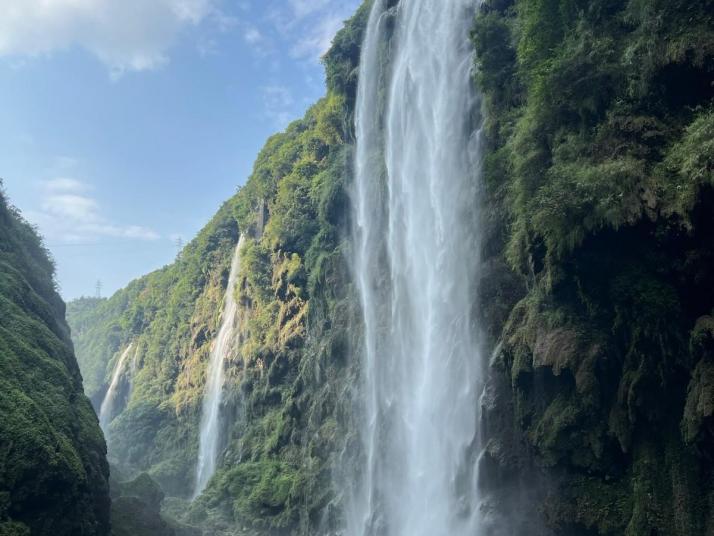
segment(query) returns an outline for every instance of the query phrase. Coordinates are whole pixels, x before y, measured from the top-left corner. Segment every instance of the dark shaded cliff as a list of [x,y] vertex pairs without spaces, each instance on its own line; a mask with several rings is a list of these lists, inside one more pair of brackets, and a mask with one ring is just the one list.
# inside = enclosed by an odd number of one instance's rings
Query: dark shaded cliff
[[53,264],[34,229],[28,225],[0,191],[0,535],[63,536],[106,536],[109,532],[109,511],[108,466],[105,459],[106,447],[94,412],[82,389],[82,379],[74,355],[68,327],[64,318],[65,306],[55,289]]
[[548,490],[545,500],[537,502],[549,526],[558,534],[645,535],[711,535],[714,525],[714,405],[712,316],[714,303],[714,2],[666,1],[489,0],[483,5],[474,34],[479,63],[478,82],[485,92],[487,152],[485,180],[488,191],[489,263],[498,268],[485,283],[492,339],[502,343],[494,360],[493,402],[489,415],[491,428],[490,469],[515,479],[530,465],[534,480]]

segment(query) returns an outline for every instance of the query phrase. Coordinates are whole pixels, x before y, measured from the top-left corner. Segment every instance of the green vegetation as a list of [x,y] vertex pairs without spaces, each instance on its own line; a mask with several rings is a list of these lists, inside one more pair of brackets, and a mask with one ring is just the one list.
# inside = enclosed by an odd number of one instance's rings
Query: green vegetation
[[[714,3],[704,0],[485,0],[475,22],[473,39],[478,55],[476,82],[483,91],[485,147],[484,266],[478,305],[484,329],[495,349],[485,401],[489,442],[481,469],[499,506],[509,509],[515,496],[524,522],[513,533],[539,534],[538,518],[559,535],[705,536],[714,524],[714,233]],[[98,407],[118,354],[132,342],[138,353],[131,398],[112,425],[110,457],[130,479],[146,472],[168,494],[163,511],[213,534],[313,534],[340,526],[339,499],[333,488],[334,476],[354,462],[354,431],[350,425],[357,370],[346,356],[359,331],[345,260],[355,92],[360,45],[370,2],[365,2],[336,38],[325,58],[328,94],[284,132],[270,138],[258,157],[250,179],[171,265],[136,281],[108,300],[83,299],[70,305],[68,313],[89,396]],[[247,235],[237,290],[242,332],[227,365],[224,447],[219,469],[201,498],[191,503],[206,364],[216,332],[232,253],[241,232]],[[144,508],[129,491],[122,503],[129,509]],[[521,496],[524,481],[536,492]]]
[[[337,226],[346,213],[343,187],[348,161],[344,143],[347,133],[343,131],[344,99],[331,93],[284,133],[271,139],[257,161],[255,172],[239,196],[251,207],[268,198],[269,220],[262,234],[255,230],[243,253],[240,300],[245,307],[240,355],[242,372],[236,376],[235,412],[240,412],[242,422],[233,432],[222,471],[197,506],[195,516],[203,509],[223,508],[224,515],[255,529],[290,530],[300,526],[309,533],[331,498],[331,468],[328,453],[338,450],[335,419],[328,414],[334,410],[336,391],[339,387],[344,348],[331,340],[346,331],[344,296],[347,280]],[[243,229],[255,228],[252,211],[238,212]]]
[[133,342],[136,353],[136,375],[133,379],[133,395],[113,425],[109,456],[122,472],[132,475],[147,471],[169,494],[183,496],[190,494],[198,443],[197,434],[206,365],[217,326],[224,286],[227,280],[232,252],[238,239],[238,228],[232,213],[235,199],[224,205],[204,229],[183,251],[175,263],[135,281],[107,300],[81,299],[68,307],[68,320],[72,328],[79,362],[88,378],[88,392],[98,410],[114,365],[122,350]]
[[490,261],[510,266],[514,274],[487,282],[511,290],[513,278],[522,280],[520,293],[487,293],[508,296],[512,309],[503,332],[495,325],[489,331],[504,342],[493,376],[509,383],[515,429],[546,475],[559,475],[542,507],[549,524],[561,533],[703,535],[714,523],[714,468],[711,455],[713,425],[710,322],[714,299],[712,274],[714,181],[714,5],[711,1],[569,0],[490,0],[484,3],[473,34],[479,60],[477,82],[485,91],[486,171]]
[[64,305],[55,289],[53,263],[35,231],[8,202],[0,190],[0,415],[0,533],[4,536],[106,536],[109,531],[109,510],[108,467],[105,458],[105,445],[96,417],[88,400],[82,393],[82,381],[64,318]]

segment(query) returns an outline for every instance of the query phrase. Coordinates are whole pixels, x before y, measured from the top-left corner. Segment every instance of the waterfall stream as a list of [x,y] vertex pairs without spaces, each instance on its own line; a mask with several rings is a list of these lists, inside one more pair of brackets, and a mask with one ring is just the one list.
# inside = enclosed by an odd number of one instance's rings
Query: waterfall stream
[[202,407],[202,413],[200,426],[199,447],[194,498],[202,493],[215,471],[219,447],[221,427],[220,410],[224,380],[224,362],[230,351],[233,344],[236,325],[236,316],[238,308],[234,293],[236,283],[240,267],[240,253],[245,239],[242,234],[233,256],[225,295],[220,327],[211,352],[207,370],[207,377]]
[[479,265],[478,226],[479,135],[474,118],[479,106],[471,81],[473,58],[469,37],[475,9],[474,0],[403,0],[390,9],[385,0],[375,0],[363,43],[356,111],[356,135],[353,270],[362,305],[364,332],[361,348],[362,392],[362,461],[347,494],[346,520],[348,536],[458,536],[482,534],[476,468],[480,449],[478,400],[482,387],[482,358],[479,345],[479,332],[472,313]]
[[109,438],[109,425],[115,416],[116,408],[116,402],[119,391],[120,384],[125,372],[127,361],[134,343],[130,343],[120,356],[114,367],[109,387],[100,406],[99,421],[101,429],[104,433],[105,437]]

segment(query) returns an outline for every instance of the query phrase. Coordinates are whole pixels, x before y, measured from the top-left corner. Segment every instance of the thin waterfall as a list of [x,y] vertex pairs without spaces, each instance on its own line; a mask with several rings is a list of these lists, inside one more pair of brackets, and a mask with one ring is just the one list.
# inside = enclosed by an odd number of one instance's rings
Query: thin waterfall
[[109,437],[109,425],[115,416],[116,410],[116,401],[119,391],[120,384],[125,372],[127,361],[134,343],[130,343],[120,356],[114,367],[109,387],[100,406],[99,422],[101,428],[104,433],[105,437]]
[[245,238],[242,234],[233,256],[229,277],[224,299],[221,324],[210,355],[207,372],[207,377],[202,407],[202,413],[200,426],[199,447],[194,498],[201,494],[215,472],[220,439],[220,410],[224,380],[224,363],[233,345],[238,306],[234,294],[235,287],[240,267],[240,253],[245,242]]
[[476,465],[481,446],[478,424],[483,363],[479,343],[479,331],[472,313],[479,267],[478,215],[479,169],[479,132],[474,123],[479,103],[471,82],[473,57],[468,36],[477,4],[472,0],[403,0],[391,9],[385,0],[374,0],[362,49],[356,110],[355,184],[353,194],[353,270],[363,313],[361,420],[362,453],[359,470],[347,489],[346,520],[348,536],[470,536],[482,533]]

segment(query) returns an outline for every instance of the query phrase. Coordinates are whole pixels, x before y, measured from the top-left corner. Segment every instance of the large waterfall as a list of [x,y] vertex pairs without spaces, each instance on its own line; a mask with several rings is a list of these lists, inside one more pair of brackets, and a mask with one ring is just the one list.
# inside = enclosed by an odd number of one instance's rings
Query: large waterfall
[[198,496],[204,489],[215,472],[220,440],[220,408],[224,383],[224,362],[230,351],[234,341],[237,311],[237,303],[235,299],[235,287],[240,267],[240,253],[245,240],[242,234],[233,256],[224,302],[220,327],[211,352],[207,372],[207,377],[202,407],[202,414],[200,426],[199,449],[194,497]]
[[478,428],[482,362],[472,307],[475,297],[478,263],[477,207],[479,171],[479,146],[476,125],[477,99],[471,81],[473,57],[468,36],[475,10],[475,0],[375,0],[362,49],[356,115],[357,140],[354,199],[354,273],[361,299],[364,327],[362,350],[363,457],[347,501],[347,531],[350,536],[445,536],[478,535],[481,531],[476,469],[480,444]]
[[100,426],[106,437],[109,437],[109,426],[116,413],[116,401],[119,394],[119,388],[123,377],[124,377],[127,361],[134,343],[130,343],[120,356],[114,367],[109,387],[100,406],[99,420]]

